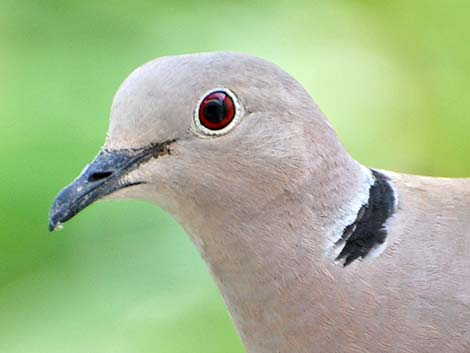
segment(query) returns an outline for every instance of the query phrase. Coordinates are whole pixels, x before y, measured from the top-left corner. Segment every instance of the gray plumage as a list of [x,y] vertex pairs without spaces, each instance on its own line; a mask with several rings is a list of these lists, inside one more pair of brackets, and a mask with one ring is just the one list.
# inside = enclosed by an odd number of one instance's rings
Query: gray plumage
[[[379,201],[385,192],[394,203],[377,224],[385,234],[384,239],[371,243],[371,248],[346,266],[337,258],[362,219],[364,230],[370,225],[362,212],[370,206],[370,194],[378,178],[350,156],[339,141],[333,129],[305,90],[289,75],[264,60],[239,54],[209,53],[160,58],[137,69],[124,82],[114,98],[109,129],[103,151],[72,184],[59,195],[51,210],[49,226],[53,229],[99,198],[136,198],[148,200],[169,211],[184,228],[204,258],[221,292],[248,353],[459,353],[470,352],[470,180],[422,177],[379,171],[390,188],[377,195]],[[199,103],[206,94],[217,89],[227,89],[234,93],[237,119],[222,135],[209,135],[197,125]],[[378,202],[368,218],[383,210]]]

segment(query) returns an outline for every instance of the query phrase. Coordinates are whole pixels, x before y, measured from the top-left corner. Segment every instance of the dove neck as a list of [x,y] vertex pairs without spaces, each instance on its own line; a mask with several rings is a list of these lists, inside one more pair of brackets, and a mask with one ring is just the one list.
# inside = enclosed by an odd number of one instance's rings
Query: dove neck
[[[349,164],[343,163],[342,167],[324,169],[321,180],[317,177],[281,194],[257,211],[232,213],[222,218],[208,222],[193,216],[191,220],[180,219],[204,258],[220,290],[248,352],[303,352],[300,340],[298,350],[288,350],[285,336],[298,330],[300,338],[306,324],[312,330],[326,312],[314,309],[321,307],[329,286],[333,292],[333,273],[343,266],[335,261],[334,245],[341,237],[346,226],[354,222],[361,207],[367,202],[373,179],[370,170],[351,160]],[[336,178],[337,184],[325,189]],[[343,177],[338,180],[336,173],[342,173]],[[311,307],[306,313],[305,307]]]

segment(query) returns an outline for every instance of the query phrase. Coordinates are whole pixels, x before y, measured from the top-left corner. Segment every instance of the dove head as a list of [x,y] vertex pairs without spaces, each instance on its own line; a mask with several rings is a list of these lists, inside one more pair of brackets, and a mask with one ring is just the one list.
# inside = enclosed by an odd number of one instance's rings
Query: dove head
[[[191,133],[196,137],[213,137],[219,135],[225,135],[239,123],[247,124],[244,119],[254,114],[300,112],[313,109],[311,98],[294,79],[272,64],[257,58],[239,54],[223,53],[210,53],[167,57],[163,57],[150,62],[135,70],[123,83],[116,94],[112,105],[110,123],[106,147],[112,149],[140,148],[149,144],[186,137]],[[202,131],[195,126],[194,116],[205,96],[216,91],[222,91],[229,94],[234,104],[236,121],[229,121],[230,125],[223,128],[215,126]]]
[[333,130],[308,94],[297,81],[276,66],[266,61],[245,55],[228,53],[209,53],[160,58],[144,65],[133,72],[120,87],[112,104],[109,130],[104,147],[93,162],[87,166],[80,176],[60,193],[52,206],[50,214],[50,228],[54,229],[94,201],[104,198],[135,198],[149,200],[158,204],[169,211],[183,224],[205,222],[209,216],[214,222],[251,217],[265,209],[281,195],[305,195],[305,188],[309,188],[309,195],[318,199],[319,204],[326,205],[329,192],[338,187],[331,182],[340,174],[352,170],[354,163],[339,142]]

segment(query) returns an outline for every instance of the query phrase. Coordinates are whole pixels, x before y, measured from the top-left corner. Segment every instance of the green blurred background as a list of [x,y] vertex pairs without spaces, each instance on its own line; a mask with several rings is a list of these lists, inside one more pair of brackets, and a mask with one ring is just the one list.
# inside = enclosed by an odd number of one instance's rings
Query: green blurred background
[[194,247],[171,217],[152,205],[132,201],[98,203],[70,222],[62,233],[47,233],[47,212],[55,193],[78,174],[103,143],[112,95],[126,75],[137,66],[157,56],[213,50],[240,51],[267,58],[283,67],[305,85],[329,118],[352,155],[367,165],[406,172],[445,176],[470,176],[469,98],[470,56],[470,1],[435,1],[413,0],[238,1],[118,1],[0,0],[0,353],[236,353],[244,352],[216,289]]

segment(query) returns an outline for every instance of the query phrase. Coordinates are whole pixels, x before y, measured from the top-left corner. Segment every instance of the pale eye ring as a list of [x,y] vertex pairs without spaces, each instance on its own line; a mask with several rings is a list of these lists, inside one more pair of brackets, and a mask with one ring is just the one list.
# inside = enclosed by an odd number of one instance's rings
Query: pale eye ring
[[198,103],[194,112],[194,122],[198,131],[210,136],[223,135],[233,128],[240,117],[242,112],[242,108],[238,103],[236,96],[233,92],[226,88],[216,88],[204,94]]

